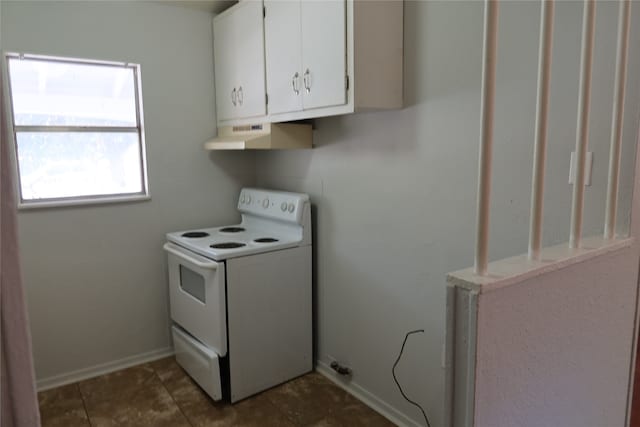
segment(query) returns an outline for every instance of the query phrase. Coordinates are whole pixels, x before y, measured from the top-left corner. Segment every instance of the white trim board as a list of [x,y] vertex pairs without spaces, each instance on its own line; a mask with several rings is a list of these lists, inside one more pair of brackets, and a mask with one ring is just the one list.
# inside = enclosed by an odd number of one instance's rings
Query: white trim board
[[174,351],[173,346],[161,349],[155,350],[148,352],[89,367],[37,380],[36,383],[38,391],[43,391],[68,384],[95,377],[137,365],[156,360],[173,355]]
[[358,384],[352,381],[348,382],[340,381],[334,370],[329,367],[326,363],[318,360],[316,363],[316,371],[352,395],[399,427],[421,427],[421,426],[393,407]]

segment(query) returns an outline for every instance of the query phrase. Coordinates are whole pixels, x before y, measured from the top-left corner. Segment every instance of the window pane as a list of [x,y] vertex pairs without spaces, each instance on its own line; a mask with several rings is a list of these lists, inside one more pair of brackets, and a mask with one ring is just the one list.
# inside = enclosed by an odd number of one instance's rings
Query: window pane
[[137,126],[135,101],[134,72],[132,68],[100,65],[68,63],[44,60],[9,58],[9,65],[15,125],[78,126],[129,126],[133,127]]
[[45,199],[65,197],[135,193],[143,193],[143,184],[141,176],[141,160],[137,133],[39,132],[17,132],[17,147],[23,200]]

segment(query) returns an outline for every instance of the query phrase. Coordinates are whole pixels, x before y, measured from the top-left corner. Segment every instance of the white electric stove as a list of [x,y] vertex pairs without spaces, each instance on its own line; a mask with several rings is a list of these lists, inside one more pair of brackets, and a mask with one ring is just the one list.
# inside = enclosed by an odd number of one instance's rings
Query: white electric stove
[[172,332],[177,361],[214,400],[226,399],[235,402],[312,370],[311,212],[309,198],[303,194],[246,188],[241,191],[238,206],[242,219],[240,224],[168,233],[165,248],[168,259]]

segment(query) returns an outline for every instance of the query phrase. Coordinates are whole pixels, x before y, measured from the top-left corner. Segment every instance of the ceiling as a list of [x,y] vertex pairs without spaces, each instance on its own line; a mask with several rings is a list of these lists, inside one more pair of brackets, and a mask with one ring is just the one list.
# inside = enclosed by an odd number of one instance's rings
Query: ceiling
[[234,0],[155,0],[164,4],[170,4],[172,5],[208,11],[214,13],[218,13],[226,9],[236,2],[238,2]]

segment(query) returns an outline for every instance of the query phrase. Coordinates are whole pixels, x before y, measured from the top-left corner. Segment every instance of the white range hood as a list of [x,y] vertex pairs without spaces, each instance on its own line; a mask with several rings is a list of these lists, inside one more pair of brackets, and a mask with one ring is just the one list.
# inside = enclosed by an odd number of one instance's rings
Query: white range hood
[[217,137],[205,143],[204,148],[208,150],[235,150],[258,149],[268,150],[269,149],[289,149],[312,148],[312,126],[308,124],[278,123],[267,123],[254,125],[232,126],[219,128]]

